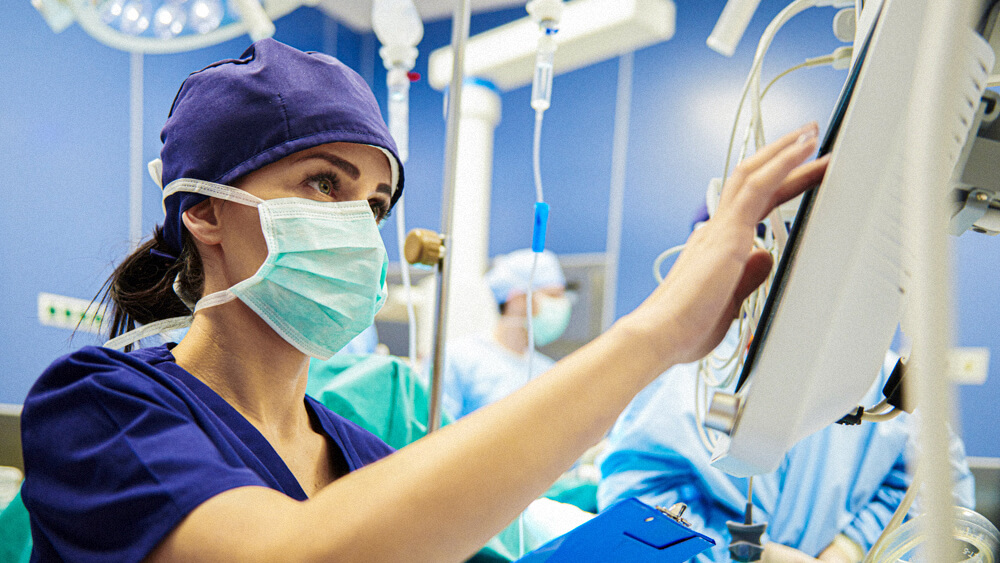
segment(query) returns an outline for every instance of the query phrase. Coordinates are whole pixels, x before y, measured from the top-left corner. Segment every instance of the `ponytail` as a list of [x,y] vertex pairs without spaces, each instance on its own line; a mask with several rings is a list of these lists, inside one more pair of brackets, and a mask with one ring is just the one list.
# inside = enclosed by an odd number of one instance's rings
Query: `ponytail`
[[[192,311],[184,302],[194,303],[200,298],[204,287],[204,274],[201,260],[190,234],[185,230],[182,234],[182,247],[179,257],[175,260],[168,257],[173,253],[162,234],[162,228],[157,226],[152,238],[141,245],[119,265],[105,283],[101,302],[110,306],[112,311],[109,339],[134,329],[137,324],[145,324],[169,318],[190,315]],[[175,292],[174,284],[176,278],[177,284],[180,296]]]

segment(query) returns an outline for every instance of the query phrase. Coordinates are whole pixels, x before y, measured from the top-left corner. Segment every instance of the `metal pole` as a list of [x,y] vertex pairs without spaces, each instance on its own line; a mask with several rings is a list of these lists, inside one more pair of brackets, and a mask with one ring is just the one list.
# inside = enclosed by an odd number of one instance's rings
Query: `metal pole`
[[130,203],[129,220],[129,244],[132,249],[138,247],[142,238],[142,210],[143,136],[143,53],[133,52],[130,56],[130,181],[129,199]]
[[438,293],[430,393],[428,415],[428,434],[440,427],[441,417],[440,409],[447,331],[448,288],[452,277],[451,254],[448,250],[453,226],[454,208],[454,197],[457,162],[459,123],[462,87],[464,80],[464,64],[465,46],[469,36],[470,18],[470,0],[457,0],[453,18],[452,40],[453,52],[452,79],[449,87],[444,174],[442,194],[442,216],[441,225],[445,251],[439,267]]
[[617,278],[619,266],[623,220],[623,205],[626,173],[628,133],[629,128],[634,54],[630,52],[619,57],[619,62],[613,142],[612,171],[610,190],[605,263],[604,298],[602,310],[602,330],[607,330],[615,320],[617,287]]
[[951,137],[945,109],[952,106],[963,65],[943,55],[955,52],[953,46],[965,44],[967,13],[964,2],[946,2],[927,0],[922,33],[913,80],[914,100],[909,110],[908,137],[904,182],[904,244],[908,255],[912,257],[909,302],[914,354],[911,364],[919,413],[918,440],[918,475],[923,478],[921,507],[927,544],[922,549],[921,561],[953,561],[955,553],[951,531],[954,527],[952,491],[953,478],[949,454],[949,431],[952,419],[952,388],[949,380],[947,355],[952,341],[950,242],[947,231],[948,219],[946,188],[950,172],[941,147]]

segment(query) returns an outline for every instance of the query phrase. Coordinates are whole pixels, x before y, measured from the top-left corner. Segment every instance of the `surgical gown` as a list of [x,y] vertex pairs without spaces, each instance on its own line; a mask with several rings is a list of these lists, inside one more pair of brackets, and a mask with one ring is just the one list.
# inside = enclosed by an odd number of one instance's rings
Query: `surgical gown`
[[[793,547],[815,557],[841,532],[866,551],[876,540],[902,498],[910,482],[905,465],[914,458],[910,440],[912,417],[904,413],[891,421],[857,426],[832,425],[794,445],[776,472],[753,478],[754,522],[767,522],[769,540]],[[683,364],[670,369],[644,390],[620,417],[609,436],[610,446],[599,461],[603,478],[598,489],[598,503],[602,509],[623,498],[636,497],[650,505],[668,506],[681,501],[689,506],[686,516],[693,528],[715,539],[718,545],[695,558],[698,562],[729,561],[728,548],[730,540],[725,521],[742,521],[746,501],[747,479],[731,477],[709,465],[711,455],[698,438],[693,408],[697,364]],[[951,452],[956,482],[956,503],[971,507],[973,503],[973,484],[961,441],[953,437]],[[896,360],[888,357],[864,404],[873,405],[882,397],[880,391]],[[732,330],[722,346],[731,350],[737,340]]]
[[[443,385],[443,407],[455,420],[484,406],[500,400],[528,382],[528,355],[517,354],[503,347],[488,336],[478,336],[449,343],[446,356],[445,379]],[[534,377],[546,371],[555,363],[550,358],[535,350],[531,368]]]

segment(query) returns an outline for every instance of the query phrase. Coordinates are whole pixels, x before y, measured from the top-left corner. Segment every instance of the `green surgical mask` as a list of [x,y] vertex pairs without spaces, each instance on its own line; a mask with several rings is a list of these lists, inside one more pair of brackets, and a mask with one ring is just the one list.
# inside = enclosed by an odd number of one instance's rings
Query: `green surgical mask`
[[536,293],[535,296],[538,303],[538,312],[532,318],[534,338],[536,346],[544,346],[556,340],[562,336],[568,325],[572,309],[569,297],[552,297]]
[[[328,359],[374,322],[374,316],[385,301],[388,258],[372,211],[366,201],[336,202],[319,202],[296,197],[264,200],[231,186],[190,179],[178,179],[164,189],[164,198],[177,191],[194,192],[257,208],[268,252],[266,259],[254,275],[227,289],[207,295],[196,304],[195,311],[223,304],[235,299],[242,301],[284,339],[305,354],[320,359]],[[120,337],[108,342],[109,347],[121,346],[157,331],[176,328],[178,324],[190,324],[190,317],[154,322],[126,338]]]

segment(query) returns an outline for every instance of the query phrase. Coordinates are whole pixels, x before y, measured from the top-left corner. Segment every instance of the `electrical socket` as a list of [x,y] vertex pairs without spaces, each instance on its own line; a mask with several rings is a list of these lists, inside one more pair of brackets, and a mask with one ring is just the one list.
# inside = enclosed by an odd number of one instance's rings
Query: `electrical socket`
[[42,292],[39,292],[37,301],[39,322],[43,325],[95,333],[99,333],[106,313],[106,308],[88,300]]
[[953,383],[964,385],[981,385],[986,381],[988,373],[990,354],[990,349],[985,347],[958,347],[952,348],[949,359],[949,369],[951,377]]

